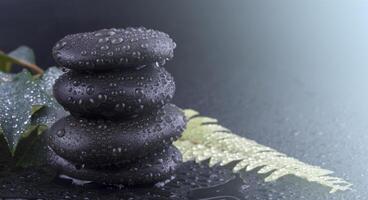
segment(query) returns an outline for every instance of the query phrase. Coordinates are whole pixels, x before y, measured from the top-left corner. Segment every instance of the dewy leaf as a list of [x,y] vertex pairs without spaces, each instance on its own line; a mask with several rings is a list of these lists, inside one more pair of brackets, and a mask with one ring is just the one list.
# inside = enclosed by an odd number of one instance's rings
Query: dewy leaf
[[39,124],[38,128],[34,131],[29,134],[26,138],[24,137],[20,140],[15,155],[16,166],[21,167],[37,166],[45,164],[47,151],[45,138],[40,135],[57,120],[67,114],[63,108],[58,104],[56,102],[52,95],[52,87],[55,81],[63,72],[59,68],[55,67],[48,68],[40,79],[39,83],[41,90],[47,93],[51,97],[53,101],[56,105],[56,109],[51,107],[43,106],[34,113],[31,118],[33,124]]
[[63,71],[58,68],[54,66],[53,67],[49,67],[42,76],[41,78],[40,85],[42,89],[42,90],[46,91],[47,94],[51,96],[53,96],[52,89],[56,79],[61,75],[63,74]]
[[12,80],[14,76],[14,74],[7,73],[1,72],[0,73],[0,85],[5,82],[7,82]]
[[290,157],[271,148],[264,146],[246,138],[238,136],[227,129],[218,124],[216,119],[200,116],[198,116],[199,112],[189,109],[183,110],[188,121],[186,129],[180,139],[174,142],[174,145],[182,152],[184,161],[195,160],[197,163],[208,159],[211,166],[218,164],[223,166],[231,162],[235,162],[234,173],[243,170],[248,171],[256,169],[259,174],[266,174],[265,181],[274,181],[285,175],[294,175],[312,182],[316,182],[325,186],[331,188],[330,192],[343,191],[351,189],[352,184],[347,182],[342,179],[330,176],[333,172],[321,168],[316,166],[309,165]]
[[26,67],[35,72],[35,73],[42,74],[43,70],[38,67],[35,63],[35,56],[33,50],[26,46],[21,46],[16,49],[8,54],[3,53],[5,52],[0,51],[0,70],[5,72],[9,72],[11,69],[11,65],[15,64]]
[[50,83],[56,79],[45,77],[35,79],[28,71],[24,70],[7,81],[0,83],[0,125],[4,136],[8,144],[11,153],[14,155],[18,144],[20,140],[25,138],[35,131],[41,133],[45,126],[49,126],[59,118],[65,114],[65,112],[45,90],[45,85],[52,84]]
[[25,62],[33,64],[37,63],[35,61],[35,55],[33,50],[26,46],[21,46],[7,54],[9,55],[8,56],[18,61]]

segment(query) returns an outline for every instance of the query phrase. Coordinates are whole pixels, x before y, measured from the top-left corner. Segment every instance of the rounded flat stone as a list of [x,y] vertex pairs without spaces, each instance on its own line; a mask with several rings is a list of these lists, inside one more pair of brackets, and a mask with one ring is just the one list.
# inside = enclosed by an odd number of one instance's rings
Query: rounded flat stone
[[52,148],[48,148],[48,163],[59,171],[59,173],[82,180],[102,183],[115,184],[136,185],[153,184],[170,178],[181,163],[181,153],[173,146],[169,146],[168,148],[139,160],[135,163],[130,164],[118,169],[89,169],[82,166],[76,166],[67,160],[55,153]]
[[139,28],[113,29],[104,29],[92,32],[80,33],[69,35],[66,36],[56,43],[53,49],[53,56],[56,62],[60,65],[67,68],[79,70],[91,70],[100,71],[114,69],[119,69],[129,67],[137,67],[155,63],[164,64],[165,62],[173,57],[173,51],[176,45],[170,37],[166,33],[142,27]]
[[175,84],[172,76],[164,68],[156,66],[148,66],[140,70],[130,69],[99,73],[82,73],[72,70],[64,74],[55,81],[53,93],[56,99],[63,107],[74,115],[82,116],[90,118],[100,118],[131,117],[142,113],[146,113],[158,108],[171,101],[175,91]]
[[49,146],[59,155],[76,164],[88,166],[90,168],[96,168],[113,165],[117,163],[128,163],[143,157],[147,155],[151,152],[166,148],[169,145],[180,136],[185,127],[185,118],[181,110],[173,104],[167,104],[161,109],[157,110],[152,113],[128,120],[121,120],[117,121],[90,119],[75,117],[70,115],[59,120],[52,126],[46,134]]

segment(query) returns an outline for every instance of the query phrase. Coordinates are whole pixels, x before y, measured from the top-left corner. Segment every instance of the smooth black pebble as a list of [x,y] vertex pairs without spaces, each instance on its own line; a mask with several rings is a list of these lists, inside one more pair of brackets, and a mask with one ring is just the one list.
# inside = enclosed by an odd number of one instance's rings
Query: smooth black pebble
[[80,33],[69,35],[66,36],[56,43],[53,49],[53,56],[56,62],[61,66],[72,69],[85,71],[86,70],[100,71],[125,68],[130,67],[138,67],[155,63],[162,65],[168,60],[173,57],[173,51],[176,46],[175,42],[165,33],[155,30],[139,27],[141,28],[111,29],[104,29],[92,32]]
[[170,102],[175,92],[175,84],[172,75],[162,67],[154,66],[148,66],[140,70],[130,69],[101,73],[90,73],[92,74],[80,73],[72,70],[64,74],[55,81],[53,93],[56,99],[64,108],[72,113],[72,115],[77,115],[89,118],[105,118],[124,117],[128,118],[157,109]]
[[69,161],[58,155],[50,148],[48,148],[48,160],[49,164],[58,170],[62,174],[85,181],[93,181],[101,183],[115,184],[138,185],[153,184],[170,178],[181,163],[181,153],[173,146],[169,146],[169,147],[158,152],[153,153],[145,158],[141,159],[136,162],[117,169],[91,169],[84,167],[86,166],[75,165],[69,162]]
[[173,104],[166,104],[163,108],[142,116],[129,120],[117,120],[119,121],[89,119],[70,116],[65,117],[56,122],[46,134],[49,146],[59,155],[67,159],[74,164],[84,165],[93,168],[107,167],[119,163],[127,163],[136,161],[152,152],[165,148],[175,140],[179,138],[185,127],[185,118],[181,110]]

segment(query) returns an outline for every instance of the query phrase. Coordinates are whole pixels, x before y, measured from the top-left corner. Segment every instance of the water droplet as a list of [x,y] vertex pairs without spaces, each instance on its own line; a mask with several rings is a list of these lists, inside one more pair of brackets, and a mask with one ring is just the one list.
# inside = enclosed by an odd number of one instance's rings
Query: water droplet
[[86,93],[90,95],[92,95],[93,94],[95,89],[94,88],[93,86],[88,86],[86,89]]
[[98,94],[98,99],[104,101],[106,101],[108,97],[106,96],[108,95],[102,94]]
[[111,40],[111,43],[114,44],[118,44],[124,41],[124,39],[122,38],[115,38]]
[[115,54],[111,51],[110,51],[106,54],[109,56],[113,56]]
[[79,86],[80,84],[80,82],[76,80],[71,83],[75,86]]
[[71,97],[67,97],[69,98],[67,99],[69,102],[73,102],[73,97],[69,96]]
[[136,94],[140,96],[142,96],[144,93],[145,92],[141,89],[139,88],[138,87],[135,91]]
[[110,83],[109,86],[112,87],[117,87],[117,84],[115,83]]
[[112,30],[107,33],[110,37],[111,36],[116,34],[116,32]]
[[109,46],[105,45],[104,45],[99,48],[102,50],[108,50],[109,48]]
[[93,35],[97,37],[104,35],[100,32],[98,32]]
[[57,131],[56,134],[58,137],[63,137],[65,134],[65,130],[63,129],[61,129]]
[[90,98],[89,101],[91,104],[94,104],[94,99]]

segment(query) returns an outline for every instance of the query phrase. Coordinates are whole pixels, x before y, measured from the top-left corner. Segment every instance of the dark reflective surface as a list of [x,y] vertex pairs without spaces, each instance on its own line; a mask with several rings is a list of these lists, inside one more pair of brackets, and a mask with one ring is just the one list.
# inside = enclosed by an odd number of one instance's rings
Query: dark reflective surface
[[296,199],[300,198],[309,199],[346,199],[346,194],[339,194],[329,195],[327,190],[316,184],[312,184],[294,177],[285,177],[274,183],[265,183],[262,176],[253,171],[245,173],[233,174],[230,168],[232,166],[222,167],[216,166],[211,168],[205,163],[199,165],[192,162],[188,162],[182,165],[177,172],[176,176],[168,182],[150,186],[125,187],[121,185],[110,186],[93,183],[82,183],[59,175],[48,167],[13,170],[9,170],[8,163],[4,158],[0,163],[1,168],[0,189],[1,197],[5,199],[73,199],[78,200],[82,199],[86,200],[99,199],[140,199],[144,200],[165,199],[174,199],[183,200],[188,199],[203,200],[218,199],[216,200],[247,199],[257,199],[261,200],[268,199]]
[[[354,184],[354,191],[329,196],[326,189],[316,184],[310,184],[292,177],[288,177],[270,185],[262,182],[252,173],[246,175],[251,177],[244,182],[238,177],[221,186],[193,191],[191,199],[210,199],[215,196],[221,196],[225,198],[273,199],[366,199],[368,183],[368,159],[366,155],[368,140],[368,78],[368,62],[366,55],[368,51],[367,1],[308,1],[298,2],[290,0],[276,1],[216,1],[211,0],[195,1],[77,1],[55,1],[37,0],[30,2],[18,0],[5,0],[0,2],[1,14],[0,49],[8,51],[23,43],[35,48],[38,58],[38,63],[44,67],[54,64],[50,54],[51,48],[56,41],[66,34],[92,30],[108,27],[124,27],[134,25],[141,25],[162,30],[170,34],[178,44],[175,54],[175,59],[166,65],[176,80],[177,90],[174,101],[179,106],[197,109],[203,114],[218,118],[222,124],[237,133],[311,164],[318,165],[336,172],[336,176],[343,177]],[[63,187],[63,192],[72,191],[74,187]],[[84,190],[80,193],[87,193],[91,190]]]

